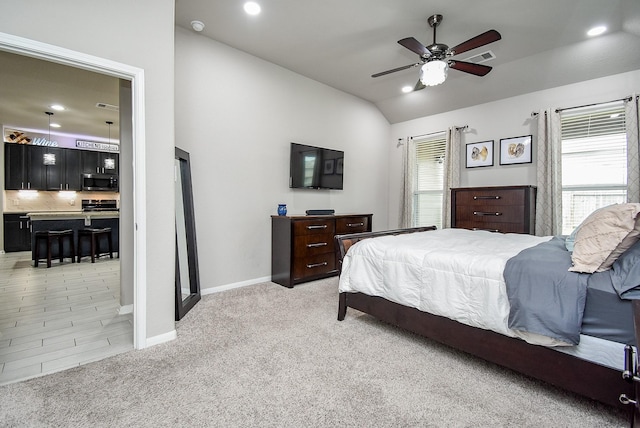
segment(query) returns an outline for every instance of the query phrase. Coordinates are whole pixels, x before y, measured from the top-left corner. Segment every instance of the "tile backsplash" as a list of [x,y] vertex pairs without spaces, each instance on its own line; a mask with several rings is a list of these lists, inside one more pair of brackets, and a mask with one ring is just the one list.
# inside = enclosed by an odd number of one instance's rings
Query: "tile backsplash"
[[13,190],[5,190],[3,193],[3,212],[10,213],[15,213],[62,211],[81,211],[82,199],[117,199],[119,207],[119,193],[115,192],[68,192],[46,191],[34,191],[29,193]]

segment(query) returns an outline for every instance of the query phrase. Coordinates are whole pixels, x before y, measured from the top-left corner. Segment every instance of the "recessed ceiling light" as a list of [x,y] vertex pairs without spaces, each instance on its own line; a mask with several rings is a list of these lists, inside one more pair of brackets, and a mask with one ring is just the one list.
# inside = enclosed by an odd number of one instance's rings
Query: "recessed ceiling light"
[[65,109],[65,107],[61,105],[55,104],[53,105],[51,105],[50,108],[57,111],[64,111]]
[[195,20],[190,23],[194,31],[199,32],[203,31],[205,27],[205,24],[202,22],[198,20]]
[[607,27],[605,26],[598,26],[591,28],[587,33],[588,36],[595,36],[603,34],[605,31],[606,33]]
[[49,125],[53,128],[60,128],[61,126],[61,125],[56,123],[52,123]]
[[406,86],[402,87],[402,92],[404,93],[408,93],[413,91],[413,87],[411,86]]
[[251,2],[246,2],[244,5],[244,9],[247,14],[252,15],[258,15],[261,11],[261,7],[258,3],[250,1]]

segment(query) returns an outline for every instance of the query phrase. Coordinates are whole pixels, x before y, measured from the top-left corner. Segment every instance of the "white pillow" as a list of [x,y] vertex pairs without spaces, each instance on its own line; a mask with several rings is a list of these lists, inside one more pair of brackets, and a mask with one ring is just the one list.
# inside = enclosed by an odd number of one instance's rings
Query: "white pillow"
[[615,204],[597,210],[590,214],[580,225],[577,230],[572,256],[573,265],[568,271],[588,273],[599,272],[608,270],[618,257],[640,239],[640,203],[627,203],[625,204]]

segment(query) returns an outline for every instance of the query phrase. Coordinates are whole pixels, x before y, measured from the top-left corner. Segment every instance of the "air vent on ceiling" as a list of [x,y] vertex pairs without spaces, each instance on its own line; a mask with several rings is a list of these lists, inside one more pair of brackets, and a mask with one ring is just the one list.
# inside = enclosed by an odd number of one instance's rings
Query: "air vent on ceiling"
[[105,103],[101,103],[99,101],[96,105],[96,107],[113,111],[119,111],[119,107],[117,106]]
[[465,61],[473,63],[480,63],[488,61],[496,58],[495,54],[491,51],[488,51],[481,53],[467,59]]

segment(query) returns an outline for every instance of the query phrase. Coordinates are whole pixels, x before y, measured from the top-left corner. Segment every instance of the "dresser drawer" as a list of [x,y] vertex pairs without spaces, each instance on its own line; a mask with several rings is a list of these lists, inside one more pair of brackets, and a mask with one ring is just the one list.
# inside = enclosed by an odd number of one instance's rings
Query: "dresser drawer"
[[330,273],[335,271],[335,254],[331,253],[324,254],[320,254],[301,258],[296,258],[293,265],[293,280],[299,280],[308,277]]
[[482,224],[487,223],[522,223],[525,213],[525,205],[513,206],[487,206],[479,207],[458,205],[456,212],[456,225],[460,226],[462,222]]
[[293,223],[294,233],[296,237],[300,236],[316,234],[328,234],[332,236],[335,235],[335,220],[332,218],[328,218],[326,219],[313,219],[296,221]]
[[457,226],[457,228],[462,228],[472,230],[481,230],[493,232],[506,233],[526,233],[523,229],[523,225],[520,223],[496,223],[488,222],[482,223],[464,222],[460,222]]
[[456,191],[455,195],[457,207],[465,206],[480,207],[485,211],[488,207],[510,205],[517,205],[524,204],[525,200],[525,189],[467,189]]
[[295,257],[305,257],[318,254],[327,253],[332,253],[334,250],[334,233],[320,233],[315,234],[299,235],[294,238],[294,253]]
[[340,234],[357,233],[366,232],[370,230],[369,223],[369,216],[354,216],[352,217],[344,217],[336,219],[336,234]]

